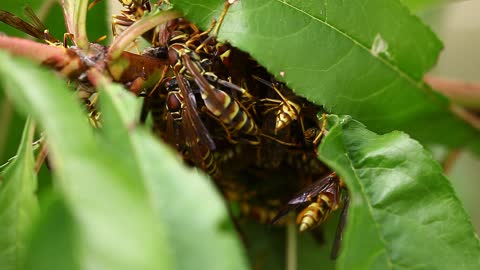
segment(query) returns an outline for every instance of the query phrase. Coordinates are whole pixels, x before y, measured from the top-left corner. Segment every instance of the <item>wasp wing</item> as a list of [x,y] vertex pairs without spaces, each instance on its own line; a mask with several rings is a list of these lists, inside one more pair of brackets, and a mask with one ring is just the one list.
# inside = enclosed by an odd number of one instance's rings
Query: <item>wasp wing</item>
[[200,142],[203,144],[207,145],[210,150],[214,150],[216,146],[208,131],[203,122],[198,114],[196,101],[193,92],[188,89],[190,89],[186,81],[182,75],[175,71],[179,88],[184,98],[185,106],[184,110],[183,115],[185,115],[185,122],[187,122],[190,127],[185,129],[184,130],[186,137],[186,142],[188,146],[192,146]]
[[52,36],[47,30],[47,28],[40,19],[35,13],[31,7],[27,6],[24,10],[25,14],[30,20],[31,21],[31,25],[40,30],[43,32],[43,37],[40,39],[44,39],[49,41],[50,42],[55,43],[59,42],[59,40]]
[[224,97],[223,93],[218,93],[219,90],[213,87],[203,75],[200,69],[199,64],[197,64],[191,59],[189,55],[185,53],[186,54],[182,54],[182,61],[189,72],[193,77],[195,82],[200,89],[206,105],[208,102],[209,106],[207,107],[219,108],[219,112],[222,118],[227,119],[230,117],[227,111],[222,109],[226,106],[223,102]]
[[0,11],[0,21],[1,21],[33,37],[43,40],[45,35],[44,34],[44,30],[46,29],[40,29],[33,25],[27,22],[15,15],[7,11],[1,10]]
[[302,190],[293,197],[278,213],[272,220],[271,223],[275,224],[290,212],[295,210],[306,203],[311,202],[313,198],[315,198],[319,193],[323,192],[331,187],[337,182],[337,177],[335,172],[330,174],[313,183],[306,188]]
[[302,190],[294,196],[294,198],[290,200],[287,204],[293,204],[291,205],[302,204],[308,202],[312,199],[311,198],[316,196],[330,187],[337,179],[336,173],[332,173],[328,175],[313,183],[303,190]]

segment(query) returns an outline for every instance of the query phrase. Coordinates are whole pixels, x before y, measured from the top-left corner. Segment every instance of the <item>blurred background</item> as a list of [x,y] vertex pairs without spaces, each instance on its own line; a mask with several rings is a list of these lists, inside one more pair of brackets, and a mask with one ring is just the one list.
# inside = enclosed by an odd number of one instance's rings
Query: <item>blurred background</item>
[[[419,16],[428,24],[444,43],[444,49],[439,58],[438,64],[431,72],[432,75],[448,78],[480,83],[480,17],[478,12],[480,11],[480,1],[469,0],[471,1],[451,1],[444,4],[432,7],[418,12]],[[480,190],[480,158],[467,151],[460,151],[457,156],[451,155],[454,160],[451,169],[447,172],[450,179],[461,200],[463,201],[467,210],[470,214],[478,232],[480,232],[480,196],[477,195]],[[437,154],[440,159],[445,159],[448,154],[441,150],[435,148]],[[479,112],[480,108],[476,107],[476,111]]]

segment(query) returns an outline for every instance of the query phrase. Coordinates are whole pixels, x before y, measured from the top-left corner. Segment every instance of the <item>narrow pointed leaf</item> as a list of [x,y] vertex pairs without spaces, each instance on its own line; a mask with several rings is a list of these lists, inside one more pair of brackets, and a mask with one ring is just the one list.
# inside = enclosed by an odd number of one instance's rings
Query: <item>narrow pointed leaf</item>
[[[479,131],[462,121],[451,112],[446,98],[434,92],[422,82],[423,74],[435,64],[442,44],[432,32],[398,0],[313,1],[295,0],[284,1],[276,0],[259,1],[251,0],[240,0],[232,5],[220,29],[219,37],[248,52],[271,72],[297,92],[334,113],[351,115],[375,131],[382,133],[394,130],[403,130],[422,142],[439,143],[454,147],[469,146],[480,153]],[[175,7],[183,11],[187,18],[207,29],[213,19],[219,19],[224,1],[206,0],[199,4],[197,0],[174,1]]]
[[[22,133],[22,128],[25,123],[25,119],[17,113],[13,111],[13,107],[8,101],[3,98],[3,90],[0,86],[0,164],[15,154]],[[58,19],[62,12],[55,13],[59,10],[50,10],[48,13],[44,8],[46,1],[42,0],[22,0],[19,5],[19,1],[2,1],[0,8],[20,17],[28,20],[24,13],[25,6],[31,7],[44,23],[47,27],[55,36],[60,36],[56,33],[65,33],[65,27],[62,19]],[[0,21],[0,32],[10,36],[27,37],[27,35]],[[55,0],[54,5],[58,7]]]
[[348,186],[351,197],[347,227],[343,243],[343,249],[338,264],[338,269],[476,269],[480,264],[480,244],[463,206],[456,196],[450,183],[442,173],[442,169],[422,146],[401,132],[394,132],[384,135],[378,135],[366,129],[363,125],[349,117],[329,116],[328,133],[319,149],[320,159],[340,174]]
[[177,12],[169,11],[161,11],[157,10],[147,15],[141,20],[137,21],[116,37],[114,41],[109,48],[108,53],[111,59],[114,60],[118,58],[122,53],[129,46],[140,36],[144,33],[154,28],[158,25],[163,24],[170,20],[180,17]]
[[74,4],[73,21],[74,32],[73,32],[76,45],[82,49],[88,49],[88,40],[86,27],[87,15],[88,0],[73,0]]
[[172,150],[161,144],[143,129],[135,128],[139,110],[136,98],[117,85],[110,84],[101,90],[102,112],[105,117],[104,126],[104,139],[112,144],[135,165],[141,177],[137,180],[145,182],[150,201],[157,214],[158,222],[167,235],[176,269],[247,269],[245,260],[241,245],[230,219],[222,198],[208,178],[194,171],[185,168],[177,156]]
[[29,243],[26,253],[25,265],[22,269],[29,270],[80,270],[79,255],[78,249],[81,239],[79,238],[80,232],[74,217],[66,205],[64,201],[59,198],[51,196],[45,204],[42,215],[36,224],[28,243]]
[[8,166],[4,171],[0,172],[0,269],[18,269],[22,266],[24,259],[26,234],[30,228],[38,212],[38,202],[35,194],[37,186],[37,180],[34,168],[34,161],[32,144],[34,132],[34,127],[31,121],[27,121],[16,157]]
[[[111,32],[111,27],[110,23],[111,17],[108,13],[108,9],[109,1],[101,1],[94,6],[89,10],[87,10],[87,33],[92,42],[94,42],[98,39],[107,34],[107,37],[111,37],[112,33]],[[105,42],[99,42],[103,44]]]
[[0,57],[0,76],[4,82],[9,84],[13,90],[8,92],[18,108],[31,113],[34,118],[47,132],[50,160],[53,165],[56,176],[56,183],[70,210],[81,233],[78,237],[82,240],[77,248],[82,268],[99,269],[170,269],[169,255],[164,236],[155,219],[154,211],[150,206],[143,184],[138,178],[138,174],[127,166],[123,166],[128,158],[113,152],[110,146],[98,143],[86,118],[81,111],[81,107],[63,81],[51,73],[26,61],[12,58],[2,53]]

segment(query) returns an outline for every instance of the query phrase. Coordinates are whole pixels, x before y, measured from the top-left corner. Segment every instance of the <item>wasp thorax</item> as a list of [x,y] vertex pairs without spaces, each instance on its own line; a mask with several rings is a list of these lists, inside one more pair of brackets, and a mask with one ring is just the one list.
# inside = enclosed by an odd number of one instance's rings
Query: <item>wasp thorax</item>
[[181,57],[181,55],[185,50],[186,49],[182,44],[178,44],[178,43],[170,46],[168,51],[169,63],[169,64],[173,66],[177,64],[178,64],[179,61]]
[[181,111],[182,103],[177,94],[173,92],[169,92],[166,99],[166,105],[167,109],[170,113],[177,112],[177,113]]

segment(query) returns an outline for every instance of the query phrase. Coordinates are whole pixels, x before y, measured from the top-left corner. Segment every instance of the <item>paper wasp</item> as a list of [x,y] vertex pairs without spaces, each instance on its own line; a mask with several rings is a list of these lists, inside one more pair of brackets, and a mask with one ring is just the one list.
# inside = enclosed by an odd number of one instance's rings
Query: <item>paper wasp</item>
[[208,131],[198,113],[195,96],[189,83],[184,77],[178,76],[179,77],[167,78],[164,84],[167,93],[165,103],[166,105],[167,135],[166,139],[176,146],[180,150],[186,150],[194,163],[201,168],[214,178],[219,177],[220,173],[216,164],[215,159],[211,151],[215,150],[216,146]]
[[277,215],[273,218],[272,223],[274,224],[278,222],[289,213],[300,208],[303,208],[297,216],[296,221],[301,232],[312,229],[326,221],[333,211],[337,210],[343,202],[343,207],[339,223],[338,222],[336,237],[332,251],[332,258],[337,257],[339,246],[337,242],[341,240],[342,233],[345,223],[349,201],[347,192],[341,192],[346,189],[341,179],[334,172],[313,183],[301,191],[290,200],[285,207],[279,211]]
[[88,113],[88,118],[91,125],[96,128],[100,128],[102,127],[101,120],[101,112],[98,111],[97,108],[98,93],[92,93],[85,101],[85,106],[86,110]]
[[280,83],[275,81],[271,83],[255,75],[252,75],[253,78],[258,81],[274,90],[280,98],[280,100],[269,98],[264,98],[259,100],[266,106],[271,107],[263,111],[264,115],[272,111],[276,110],[276,117],[274,133],[276,134],[282,129],[289,125],[293,121],[299,119],[299,115],[301,110],[301,106],[293,101],[289,100],[283,95],[279,89]]
[[316,153],[317,149],[317,148],[320,142],[321,137],[327,132],[326,129],[326,122],[327,124],[326,115],[322,113],[322,121],[320,125],[318,126],[311,127],[305,130],[304,132],[304,136],[305,144],[309,147],[313,148]]
[[217,119],[227,133],[227,140],[233,143],[239,142],[231,137],[233,136],[240,137],[240,140],[244,141],[250,144],[259,144],[260,142],[258,137],[261,136],[278,143],[289,146],[297,146],[297,144],[282,141],[276,138],[261,132],[252,116],[243,104],[218,87],[215,87],[212,83],[227,88],[233,93],[240,93],[243,97],[251,98],[246,90],[230,82],[220,79],[215,73],[206,71],[202,64],[202,60],[199,55],[182,43],[175,43],[169,46],[169,61],[177,77],[183,76],[197,85],[199,89],[208,114]]
[[119,26],[123,27],[127,27],[131,25],[138,20],[143,17],[144,14],[151,11],[150,0],[118,0],[123,5],[125,9],[120,11],[120,15],[112,15],[112,33],[114,37],[117,36],[117,27]]
[[203,100],[206,107],[211,114],[227,127],[229,134],[244,134],[254,136],[258,135],[259,131],[255,122],[236,100],[232,98],[225,92],[215,87],[207,80],[206,75],[212,80],[218,81],[213,73],[207,73],[200,63],[201,59],[197,54],[182,43],[175,43],[169,47],[169,57],[170,63],[175,73],[176,77],[185,77],[195,82],[199,88]]

